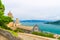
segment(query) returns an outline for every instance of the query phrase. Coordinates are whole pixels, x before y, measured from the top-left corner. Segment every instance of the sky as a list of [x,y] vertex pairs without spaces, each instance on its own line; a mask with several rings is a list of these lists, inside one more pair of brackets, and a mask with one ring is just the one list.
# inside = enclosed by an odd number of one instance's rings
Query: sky
[[19,20],[60,20],[60,0],[2,0],[2,1],[5,6],[5,15],[7,15],[9,11],[11,11],[14,17],[14,19],[17,18],[19,18]]

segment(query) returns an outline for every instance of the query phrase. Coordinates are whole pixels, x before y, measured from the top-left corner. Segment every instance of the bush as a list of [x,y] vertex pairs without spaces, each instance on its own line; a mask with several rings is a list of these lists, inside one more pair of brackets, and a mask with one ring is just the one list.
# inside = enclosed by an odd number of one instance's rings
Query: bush
[[60,36],[58,39],[60,40]]
[[18,34],[12,30],[13,31],[10,30],[6,30],[9,32],[13,35],[13,36],[18,37]]
[[55,34],[50,33],[38,32],[32,32],[32,34],[33,34],[46,37],[54,38],[53,35]]
[[8,30],[13,30],[9,28],[10,27],[4,26],[0,26],[0,28]]
[[24,34],[24,31],[18,28],[17,29],[13,31],[18,32],[23,32]]

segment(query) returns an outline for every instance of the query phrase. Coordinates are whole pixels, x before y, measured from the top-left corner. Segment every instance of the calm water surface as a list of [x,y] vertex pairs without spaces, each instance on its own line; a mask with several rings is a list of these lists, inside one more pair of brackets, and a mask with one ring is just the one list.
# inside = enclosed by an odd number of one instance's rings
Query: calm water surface
[[33,25],[37,24],[39,28],[39,30],[49,32],[57,34],[60,34],[60,25],[58,25],[46,24],[39,22],[22,22],[21,21],[22,25],[29,26],[35,26]]

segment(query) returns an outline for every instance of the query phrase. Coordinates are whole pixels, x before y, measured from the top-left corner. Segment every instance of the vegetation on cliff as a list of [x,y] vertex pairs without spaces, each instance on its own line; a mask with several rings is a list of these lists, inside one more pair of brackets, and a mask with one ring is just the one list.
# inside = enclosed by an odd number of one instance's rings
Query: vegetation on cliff
[[4,15],[5,8],[1,1],[1,0],[0,1],[0,29],[5,30],[9,32],[14,36],[17,36],[17,33],[12,30],[11,29],[7,27],[7,24],[12,21],[14,21],[9,17]]
[[[12,31],[9,30],[9,33],[7,29],[7,31],[3,29],[0,29],[0,40],[6,40],[4,39],[9,40],[23,40],[20,38],[14,36],[16,35],[18,35]],[[12,34],[10,33],[16,34],[13,36]],[[1,36],[2,36],[2,37],[1,38]]]
[[0,1],[0,27],[5,28],[7,28],[6,24],[12,21],[14,21],[9,17],[4,15],[5,8],[1,1],[1,0]]
[[[45,32],[33,32],[31,33],[35,35],[42,36],[51,38],[55,38],[54,35],[55,34]],[[60,40],[60,36],[56,39]]]
[[51,33],[39,32],[32,32],[32,34],[33,34],[46,37],[54,38],[53,35],[55,35]]

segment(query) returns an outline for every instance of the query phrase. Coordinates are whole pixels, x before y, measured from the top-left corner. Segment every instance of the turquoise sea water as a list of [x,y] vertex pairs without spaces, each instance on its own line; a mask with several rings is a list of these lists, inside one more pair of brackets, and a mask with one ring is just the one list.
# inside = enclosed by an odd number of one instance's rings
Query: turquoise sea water
[[44,31],[53,33],[58,34],[60,34],[60,25],[58,25],[46,24],[39,22],[22,22],[21,21],[22,25],[29,26],[34,26],[36,23],[38,26],[40,31]]

